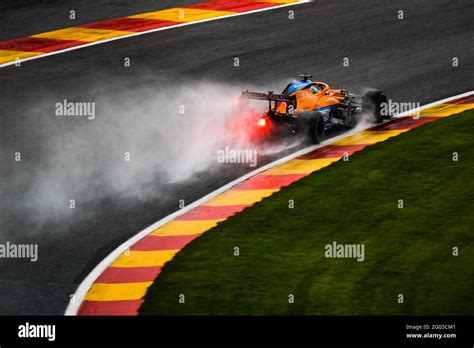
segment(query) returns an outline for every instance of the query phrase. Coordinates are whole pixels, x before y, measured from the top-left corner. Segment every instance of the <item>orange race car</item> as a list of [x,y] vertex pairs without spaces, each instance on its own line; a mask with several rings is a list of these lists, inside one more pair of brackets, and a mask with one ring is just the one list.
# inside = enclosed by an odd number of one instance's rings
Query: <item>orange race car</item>
[[342,126],[350,129],[355,127],[361,114],[367,114],[375,122],[381,122],[387,115],[382,115],[382,105],[387,102],[387,98],[383,92],[376,90],[372,90],[363,95],[352,94],[342,89],[331,89],[327,83],[311,81],[312,75],[305,74],[300,81],[288,84],[281,94],[251,92],[247,91],[242,92],[241,101],[248,105],[248,99],[267,100],[269,104],[268,109],[264,114],[260,114],[256,126],[272,134],[278,131],[285,130],[295,134],[301,134],[312,143],[318,143],[323,140],[325,131],[336,126]]

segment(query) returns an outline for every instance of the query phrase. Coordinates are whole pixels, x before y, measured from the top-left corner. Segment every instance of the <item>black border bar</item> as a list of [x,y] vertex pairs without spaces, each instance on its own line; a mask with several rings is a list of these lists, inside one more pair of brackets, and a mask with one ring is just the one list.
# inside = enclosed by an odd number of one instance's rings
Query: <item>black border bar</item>
[[[331,316],[277,316],[259,317],[227,316],[223,317],[209,316],[187,316],[91,317],[27,316],[0,316],[0,347],[5,348],[18,345],[51,346],[62,344],[82,344],[117,345],[124,344],[133,346],[149,344],[155,345],[184,344],[194,345],[205,344],[299,344],[357,344],[432,345],[463,345],[473,347],[474,341],[474,316],[347,316],[343,317]],[[55,325],[55,341],[51,342],[44,338],[22,338],[18,336],[19,326],[26,323],[37,325]],[[407,338],[407,333],[455,333],[457,338]],[[408,329],[407,324],[411,328],[416,325],[427,328],[418,330]],[[449,329],[433,329],[437,327],[446,327]]]

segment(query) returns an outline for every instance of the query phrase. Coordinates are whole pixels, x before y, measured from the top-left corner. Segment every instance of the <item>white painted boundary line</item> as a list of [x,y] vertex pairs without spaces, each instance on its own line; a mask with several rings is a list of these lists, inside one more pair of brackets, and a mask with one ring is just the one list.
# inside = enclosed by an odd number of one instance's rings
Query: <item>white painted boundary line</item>
[[[96,266],[86,278],[82,282],[77,289],[74,295],[74,303],[70,302],[65,312],[65,315],[77,315],[77,312],[87,292],[94,282],[113,261],[127,250],[138,241],[152,232],[159,227],[185,213],[226,191],[240,183],[262,172],[319,148],[330,144],[374,126],[370,124],[361,129],[355,129],[325,141],[317,145],[307,147],[255,170],[235,180],[216,190],[196,201],[186,207],[175,212],[149,226],[119,246]],[[397,118],[409,115],[430,107],[474,94],[474,91],[464,93],[440,100],[408,111],[392,117]]]
[[239,13],[195,21],[191,22],[187,22],[178,24],[167,27],[158,28],[149,30],[116,37],[111,38],[103,40],[93,42],[78,46],[68,48],[52,52],[50,52],[10,62],[0,64],[0,68],[9,66],[14,65],[19,62],[20,63],[49,56],[67,52],[113,41],[142,35],[160,31],[168,30],[191,25],[207,22],[228,18],[246,15],[261,12],[307,3],[312,2],[312,0],[299,0],[299,2],[277,5],[270,7],[261,9],[253,10],[246,12]]

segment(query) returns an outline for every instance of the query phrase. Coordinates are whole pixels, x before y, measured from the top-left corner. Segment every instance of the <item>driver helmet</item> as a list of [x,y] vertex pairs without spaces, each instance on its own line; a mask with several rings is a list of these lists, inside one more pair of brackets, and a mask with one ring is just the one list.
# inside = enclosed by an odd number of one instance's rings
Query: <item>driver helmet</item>
[[315,86],[311,86],[310,89],[310,91],[314,94],[318,93],[319,91],[317,87]]

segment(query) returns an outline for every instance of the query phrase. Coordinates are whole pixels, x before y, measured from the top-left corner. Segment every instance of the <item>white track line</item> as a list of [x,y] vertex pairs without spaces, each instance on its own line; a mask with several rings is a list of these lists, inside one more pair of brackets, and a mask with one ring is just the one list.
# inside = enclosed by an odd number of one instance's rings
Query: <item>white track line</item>
[[[237,179],[214,191],[189,205],[156,222],[135,235],[118,247],[99,263],[82,282],[77,289],[74,295],[74,303],[70,302],[65,312],[65,315],[77,315],[77,312],[87,292],[94,282],[115,259],[125,252],[135,243],[159,227],[224,192],[236,185],[258,174],[271,168],[312,151],[323,146],[325,146],[374,126],[372,123],[361,129],[355,129],[325,141],[317,145],[307,147],[255,170]],[[474,94],[474,91],[464,93],[440,100],[408,111],[397,115],[392,118],[402,117],[430,107]]]
[[93,42],[78,46],[68,48],[52,52],[42,54],[1,64],[0,63],[0,68],[9,66],[14,65],[19,62],[20,63],[49,56],[67,52],[92,46],[102,44],[113,41],[142,35],[150,33],[182,27],[196,24],[240,16],[261,12],[307,3],[312,2],[311,0],[301,0],[298,2],[293,3],[278,5],[261,9],[253,10],[246,12],[239,13],[206,19],[189,22],[182,23],[174,25],[168,27],[158,28],[141,32],[134,33],[117,37],[107,39]]

